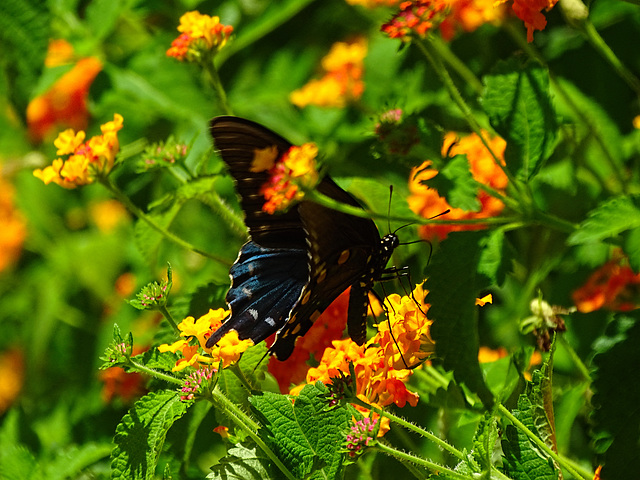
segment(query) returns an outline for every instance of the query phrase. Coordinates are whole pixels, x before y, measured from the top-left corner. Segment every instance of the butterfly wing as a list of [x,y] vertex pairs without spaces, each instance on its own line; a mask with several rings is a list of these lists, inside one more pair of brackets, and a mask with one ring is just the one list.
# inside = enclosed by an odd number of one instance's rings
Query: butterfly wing
[[257,344],[282,327],[308,281],[309,272],[306,234],[295,205],[285,214],[271,215],[261,210],[265,200],[259,189],[268,179],[267,170],[253,168],[256,161],[263,156],[278,158],[290,148],[291,144],[278,135],[256,123],[240,117],[215,117],[211,122],[210,129],[215,145],[235,181],[251,240],[242,247],[236,261],[230,269],[231,286],[226,298],[232,313],[224,323],[207,341],[208,348],[214,345],[230,330],[237,330],[240,339],[251,339]]
[[229,116],[221,116],[213,119],[210,124],[210,131],[217,149],[236,183],[236,190],[240,198],[240,204],[245,216],[245,222],[252,240],[263,247],[288,247],[306,249],[306,236],[296,205],[285,213],[273,215],[261,210],[266,200],[260,190],[262,186],[269,179],[267,169],[257,171],[253,167],[255,162],[262,155],[267,157],[272,154],[277,159],[292,146],[287,140],[258,124],[242,118]]
[[[300,301],[295,306],[287,323],[279,332],[271,349],[278,359],[286,359],[294,348],[296,339],[305,334],[320,315],[344,290],[351,286],[349,305],[349,334],[358,344],[362,344],[366,338],[366,318],[368,302],[368,293],[374,280],[361,285],[364,276],[368,274],[381,239],[374,222],[370,219],[358,217],[337,211],[312,202],[303,202],[299,203],[299,211],[302,222],[306,230],[309,250],[310,278],[302,293]],[[342,203],[361,208],[357,201],[328,177],[324,178],[317,188],[321,193]]]

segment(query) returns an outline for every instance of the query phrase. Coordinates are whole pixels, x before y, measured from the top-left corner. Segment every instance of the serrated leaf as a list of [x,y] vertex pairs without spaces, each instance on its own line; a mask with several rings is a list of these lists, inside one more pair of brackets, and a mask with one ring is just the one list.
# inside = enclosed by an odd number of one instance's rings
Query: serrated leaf
[[156,347],[153,347],[140,354],[132,357],[133,360],[144,365],[149,368],[166,372],[171,372],[176,363],[179,358],[177,354],[170,352],[159,352]]
[[266,435],[276,454],[293,474],[295,478],[305,478],[313,472],[309,478],[339,478],[338,474],[343,468],[343,452],[344,433],[351,419],[351,415],[345,408],[339,407],[327,411],[327,400],[320,396],[326,392],[326,388],[321,385],[307,385],[294,400],[287,396],[268,392],[250,399],[253,408],[264,420]]
[[493,127],[507,143],[505,154],[506,167],[517,176],[528,180],[537,172],[543,161],[547,159],[553,150],[557,129],[556,114],[552,106],[549,90],[548,72],[539,65],[531,62],[524,65],[515,57],[506,61],[498,63],[491,73],[484,78],[485,86],[482,102]]
[[459,208],[463,210],[476,212],[480,210],[481,205],[477,198],[478,188],[478,183],[472,178],[468,160],[466,155],[458,155],[448,160],[446,164],[440,168],[437,175],[430,179],[422,182],[429,187],[437,190],[439,194],[447,199],[447,201],[452,208]]
[[111,474],[111,479],[154,479],[158,459],[168,430],[177,419],[183,416],[186,411],[186,405],[181,401],[177,392],[169,389],[150,393],[135,403],[128,413],[117,427],[114,439],[115,446],[112,453]]
[[[135,243],[138,249],[148,261],[154,257],[164,236],[145,221],[137,220],[135,227]],[[147,214],[150,219],[163,228],[169,228],[169,227],[179,212],[184,202],[182,201],[175,201],[171,202],[167,200],[163,205],[158,205]]]
[[270,469],[271,461],[263,452],[254,445],[249,447],[239,444],[229,450],[226,456],[221,459],[219,463],[211,468],[212,472],[206,478],[210,480],[267,480],[279,478],[272,474]]
[[443,241],[426,270],[427,279],[425,287],[429,292],[425,300],[431,305],[428,312],[429,318],[433,320],[431,334],[436,346],[436,355],[444,360],[444,368],[453,371],[456,379],[464,383],[481,398],[486,407],[493,403],[492,395],[484,382],[478,359],[479,339],[475,301],[477,293],[489,286],[491,280],[477,272],[483,250],[480,244],[486,239],[487,232],[453,232]]
[[568,245],[576,245],[597,242],[617,235],[624,231],[640,227],[640,196],[618,196],[610,199],[604,202],[590,212],[587,219],[582,222],[579,228],[570,235],[567,241]]
[[482,249],[480,256],[478,267],[478,272],[488,279],[491,284],[499,286],[503,284],[511,262],[511,256],[506,248],[504,240],[504,231],[499,229],[488,232],[488,235],[481,240],[480,245]]
[[473,457],[478,464],[482,466],[483,470],[489,470],[492,464],[491,460],[496,449],[499,437],[496,418],[491,412],[486,412],[480,421],[476,430],[473,440]]
[[591,418],[595,435],[595,450],[602,455],[600,462],[603,466],[601,478],[606,479],[629,478],[629,472],[640,472],[640,456],[637,449],[640,444],[640,411],[638,407],[640,396],[640,383],[632,380],[637,378],[640,361],[640,311],[636,311],[617,315],[608,326],[604,335],[597,340],[594,346],[596,353],[592,362],[595,368],[593,386],[594,394],[591,402],[594,408]]
[[[503,466],[506,474],[514,480],[530,480],[534,478],[538,480],[554,480],[558,478],[558,472],[553,466],[551,459],[546,457],[530,439],[521,431],[512,425],[508,425],[502,442],[503,454]],[[512,412],[525,426],[535,434],[537,433],[534,424],[534,407],[526,395],[520,395],[518,402],[518,409]]]

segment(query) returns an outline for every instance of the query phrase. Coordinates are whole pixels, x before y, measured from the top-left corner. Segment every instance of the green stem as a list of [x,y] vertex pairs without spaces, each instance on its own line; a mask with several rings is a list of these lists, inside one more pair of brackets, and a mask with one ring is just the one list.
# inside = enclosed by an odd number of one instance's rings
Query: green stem
[[386,454],[394,457],[404,463],[412,463],[426,468],[434,472],[446,473],[447,478],[453,478],[461,480],[469,480],[472,476],[461,474],[441,465],[396,449],[388,445],[381,442],[377,442],[374,448]]
[[370,410],[380,415],[380,416],[388,418],[401,426],[418,434],[430,440],[444,450],[461,460],[465,460],[465,455],[454,447],[430,432],[395,415],[381,409],[373,405],[368,404],[361,400],[357,399],[348,401]]
[[183,381],[175,377],[161,372],[150,368],[143,364],[137,362],[130,358],[128,360],[129,365],[135,368],[136,370],[149,376],[179,386],[183,386]]
[[228,260],[204,251],[197,248],[190,243],[172,233],[162,226],[158,224],[155,220],[140,209],[107,177],[103,177],[98,180],[104,185],[117,200],[124,204],[127,209],[135,216],[149,225],[149,226],[169,240],[186,249],[192,251],[228,267],[233,263]]
[[567,472],[577,478],[585,480],[590,480],[592,477],[585,477],[581,475],[574,469],[572,464],[566,462],[564,458],[560,456],[556,453],[532,432],[510,412],[507,408],[500,404],[498,406],[499,411],[532,441],[550,457],[556,461],[561,466],[565,468]]
[[222,393],[217,385],[211,393],[211,399],[214,405],[217,409],[228,417],[252,439],[286,477],[291,480],[296,480],[295,476],[293,475],[257,433],[260,426]]
[[220,108],[227,115],[232,115],[233,113],[228,103],[227,96],[219,76],[218,71],[215,65],[213,56],[206,56],[203,62],[204,71],[209,78],[211,86],[213,87],[217,95]]
[[243,238],[247,238],[247,228],[241,216],[237,215],[223,200],[215,191],[211,191],[205,194],[196,196],[198,199],[208,206],[228,224],[233,232],[238,234],[238,237]]
[[587,18],[579,24],[579,28],[592,46],[611,66],[614,70],[637,95],[640,96],[640,80],[627,68],[606,43],[594,26]]
[[434,48],[445,62],[450,65],[453,70],[464,80],[464,83],[471,87],[476,94],[479,95],[483,94],[484,87],[482,83],[468,67],[465,63],[460,60],[451,50],[448,43],[444,41],[441,37],[435,35],[431,37],[432,44]]
[[589,370],[582,360],[577,354],[572,346],[567,341],[565,336],[561,335],[560,334],[559,339],[561,343],[573,361],[581,375],[582,379],[588,382],[591,382],[591,376]]
[[244,373],[239,366],[238,363],[233,363],[229,368],[235,375],[248,392],[251,392],[255,390],[251,385]]
[[173,317],[165,305],[159,305],[159,310],[170,324],[172,327],[175,333],[179,335],[180,331]]

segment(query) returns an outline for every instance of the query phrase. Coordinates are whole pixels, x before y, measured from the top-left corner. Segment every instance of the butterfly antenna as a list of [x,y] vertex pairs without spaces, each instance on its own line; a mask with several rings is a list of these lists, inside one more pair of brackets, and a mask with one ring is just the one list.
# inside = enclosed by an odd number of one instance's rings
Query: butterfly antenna
[[392,199],[393,189],[393,185],[390,185],[389,188],[390,192],[389,196],[388,209],[387,221],[388,225],[388,232],[390,232],[391,231],[390,220],[391,203]]

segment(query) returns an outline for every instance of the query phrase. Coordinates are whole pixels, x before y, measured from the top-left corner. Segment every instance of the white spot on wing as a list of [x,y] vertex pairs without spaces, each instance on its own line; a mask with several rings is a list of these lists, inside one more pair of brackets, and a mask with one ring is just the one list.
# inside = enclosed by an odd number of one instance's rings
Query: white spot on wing
[[258,314],[257,310],[253,309],[248,309],[248,313],[252,316],[254,320],[257,320],[258,318]]
[[271,326],[274,326],[275,324],[275,320],[271,317],[266,317],[264,321]]

